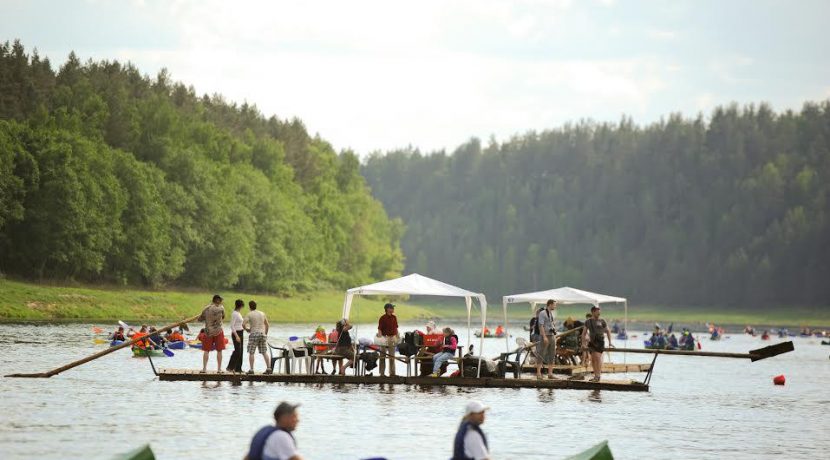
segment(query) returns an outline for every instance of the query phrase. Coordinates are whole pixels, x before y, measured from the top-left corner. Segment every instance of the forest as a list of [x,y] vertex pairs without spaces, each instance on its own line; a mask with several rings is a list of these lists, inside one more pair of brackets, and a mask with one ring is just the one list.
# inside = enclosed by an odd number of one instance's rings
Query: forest
[[115,61],[81,62],[73,52],[57,70],[36,52],[28,53],[20,42],[0,44],[0,272],[26,279],[86,282],[158,287],[168,285],[255,290],[284,293],[323,288],[351,286],[400,274],[404,264],[399,242],[404,230],[400,220],[388,218],[380,202],[373,198],[360,172],[359,158],[351,151],[336,152],[323,138],[309,135],[301,121],[264,117],[254,105],[229,103],[219,95],[197,95],[192,87],[173,81],[165,70],[153,78],[143,75],[132,65]]
[[627,297],[635,302],[657,305],[735,305],[753,309],[799,305],[826,306],[830,304],[830,101],[804,104],[802,110],[776,113],[767,104],[719,107],[709,114],[689,118],[676,113],[648,126],[639,126],[626,116],[617,123],[580,122],[541,132],[529,132],[500,143],[471,140],[449,154],[443,151],[425,154],[413,148],[369,156],[362,169],[363,175],[390,215],[402,218],[408,229],[401,242],[406,258],[406,271],[425,273],[469,289],[483,289],[489,297],[567,286]]

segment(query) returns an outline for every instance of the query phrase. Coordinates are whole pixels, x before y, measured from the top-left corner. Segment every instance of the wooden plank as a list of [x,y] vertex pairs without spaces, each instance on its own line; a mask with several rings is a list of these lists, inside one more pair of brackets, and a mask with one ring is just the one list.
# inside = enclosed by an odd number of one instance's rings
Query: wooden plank
[[538,388],[628,391],[648,391],[649,387],[638,382],[628,381],[606,381],[596,382],[560,379],[547,379],[539,380],[527,378],[511,379],[485,378],[457,378],[362,376],[349,375],[345,376],[319,374],[315,375],[301,374],[240,374],[209,372],[199,374],[191,370],[163,369],[158,373],[161,381],[221,381],[238,382],[246,381],[257,382],[290,383],[376,385],[399,385],[444,386],[487,388]]
[[[629,364],[617,363],[603,363],[602,373],[619,373],[648,372],[651,366],[650,363]],[[555,365],[553,369],[554,374],[563,375],[576,376],[586,375],[594,371],[589,367],[580,365]],[[535,373],[536,369],[534,365],[526,365],[522,367],[522,373]],[[543,366],[543,373],[547,373],[545,365]]]

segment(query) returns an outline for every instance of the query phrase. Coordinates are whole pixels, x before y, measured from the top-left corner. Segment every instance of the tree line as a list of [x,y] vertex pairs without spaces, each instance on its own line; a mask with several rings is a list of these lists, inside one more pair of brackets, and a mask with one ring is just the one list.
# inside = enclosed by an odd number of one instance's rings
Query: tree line
[[801,110],[776,113],[766,104],[718,107],[707,117],[690,118],[675,114],[653,124],[639,127],[626,117],[617,123],[581,122],[542,132],[530,132],[501,143],[470,140],[450,154],[442,151],[425,154],[413,148],[372,155],[361,169],[373,192],[391,215],[403,218],[408,230],[402,241],[407,270],[423,273],[496,296],[568,285],[627,297],[636,302],[683,305],[739,305],[757,307],[786,304],[828,305],[830,289],[830,101],[805,104]]
[[81,62],[73,52],[57,71],[35,51],[28,54],[20,42],[0,44],[0,271],[22,277],[157,286],[168,284],[290,292],[329,286],[349,286],[398,275],[404,264],[399,242],[404,230],[400,220],[388,218],[380,202],[373,198],[360,172],[360,161],[352,151],[337,152],[321,137],[309,135],[301,121],[264,117],[254,105],[227,103],[220,95],[198,96],[193,88],[173,81],[165,70],[152,79],[131,65],[115,61]]

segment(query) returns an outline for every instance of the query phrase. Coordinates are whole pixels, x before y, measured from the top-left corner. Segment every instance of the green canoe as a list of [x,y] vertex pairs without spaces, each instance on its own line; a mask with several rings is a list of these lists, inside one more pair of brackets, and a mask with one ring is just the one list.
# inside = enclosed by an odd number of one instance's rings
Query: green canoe
[[149,444],[133,450],[129,452],[116,456],[113,460],[155,460],[155,456],[151,449]]
[[568,457],[564,460],[613,460],[613,455],[608,445],[608,441],[602,441],[602,442],[578,454]]
[[163,350],[144,350],[139,348],[135,348],[131,351],[133,351],[133,357],[146,357],[148,353],[152,357],[165,357]]

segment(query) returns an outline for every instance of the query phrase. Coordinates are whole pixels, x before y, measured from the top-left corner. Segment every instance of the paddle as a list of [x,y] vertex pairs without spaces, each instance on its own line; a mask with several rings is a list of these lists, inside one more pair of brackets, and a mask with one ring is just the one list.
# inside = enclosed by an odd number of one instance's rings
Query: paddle
[[171,350],[167,348],[163,348],[162,350],[165,355],[169,357],[173,357],[174,355],[174,354]]

